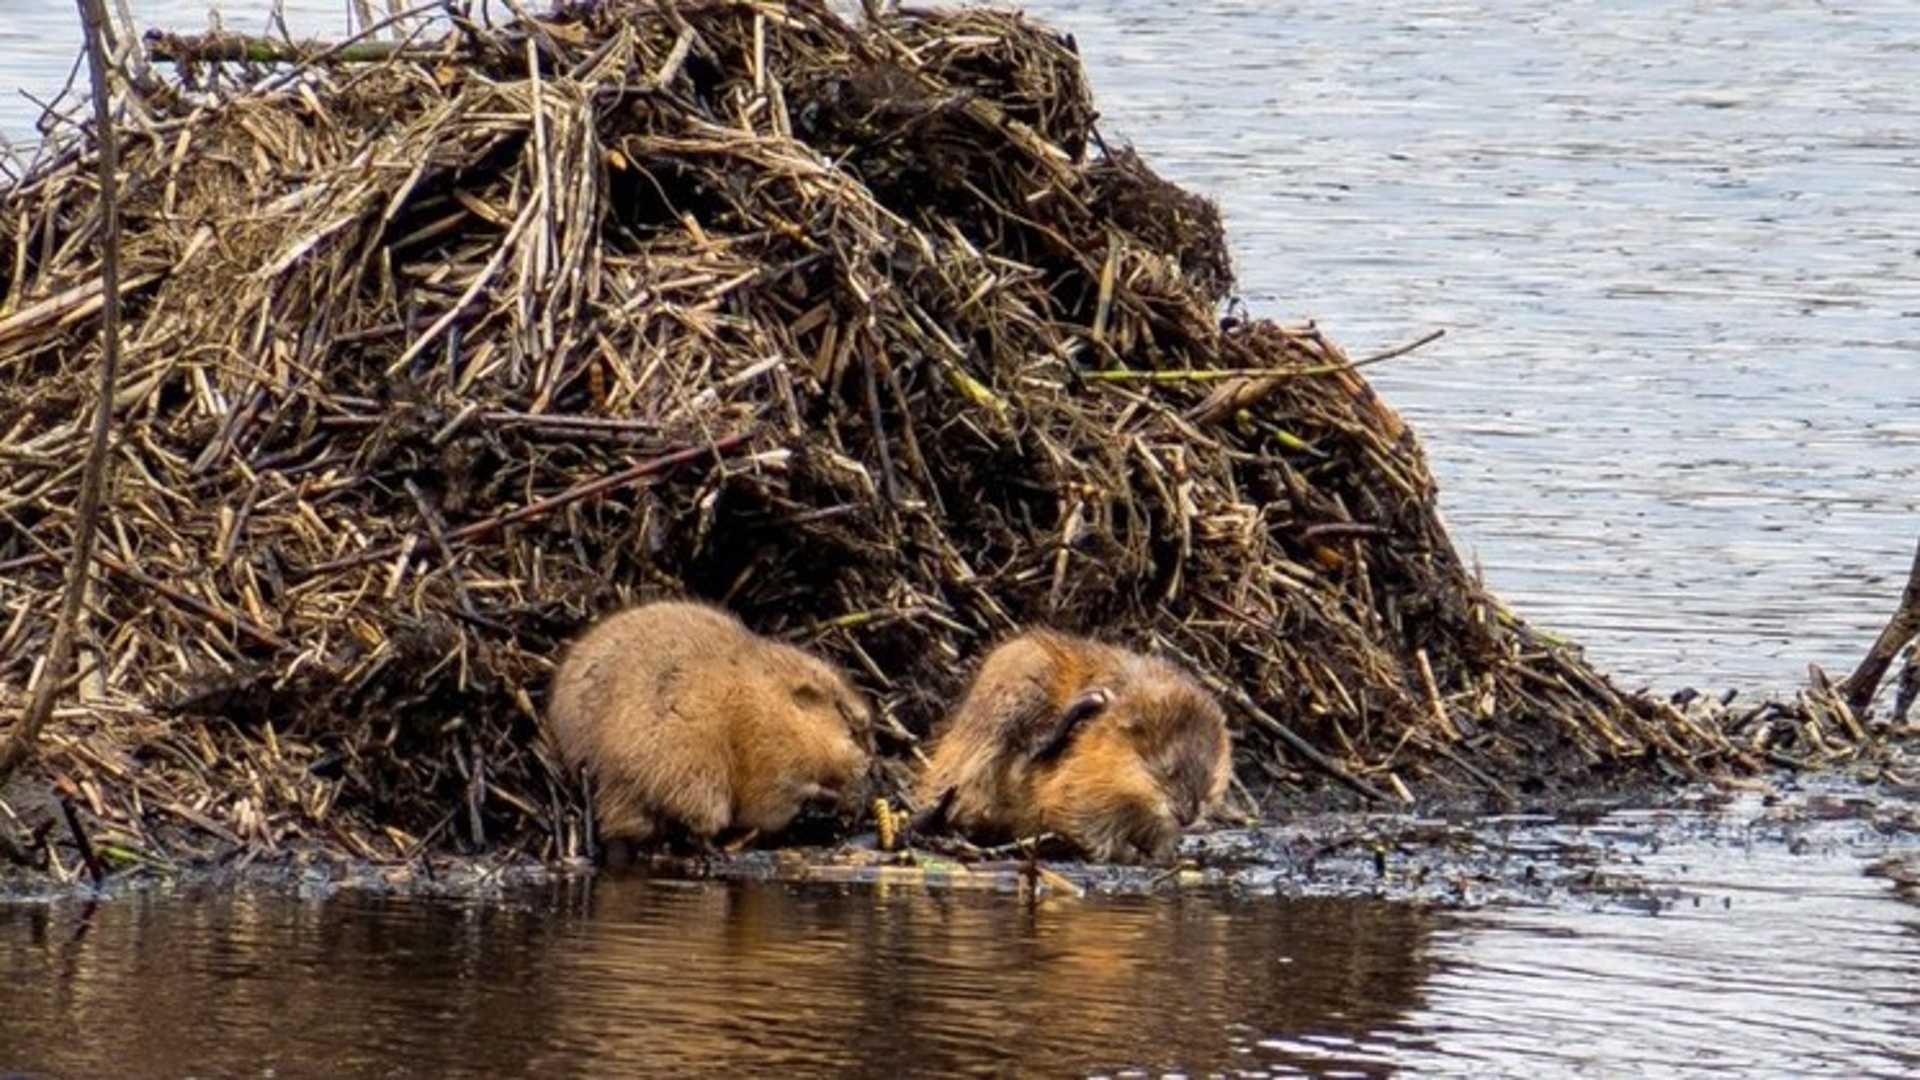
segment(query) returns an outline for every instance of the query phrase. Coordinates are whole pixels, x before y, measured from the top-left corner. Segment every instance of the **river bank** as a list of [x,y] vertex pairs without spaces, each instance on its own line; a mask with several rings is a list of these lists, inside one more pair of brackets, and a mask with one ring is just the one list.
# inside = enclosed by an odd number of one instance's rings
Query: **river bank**
[[45,903],[73,897],[119,902],[143,895],[194,895],[252,889],[317,900],[340,892],[509,902],[518,891],[570,880],[714,881],[870,892],[880,897],[897,888],[939,894],[985,893],[1025,899],[1186,894],[1392,901],[1446,909],[1501,907],[1644,911],[1718,902],[1709,886],[1718,865],[1761,857],[1785,860],[1806,856],[1842,860],[1905,891],[1920,880],[1920,777],[1864,768],[1822,776],[1779,775],[1676,789],[1645,784],[1494,814],[1465,805],[1415,814],[1300,810],[1261,825],[1200,831],[1185,838],[1178,863],[1167,866],[1091,866],[1049,849],[958,859],[941,844],[882,853],[870,833],[845,846],[781,848],[704,856],[660,856],[614,871],[578,859],[553,863],[506,851],[467,857],[433,850],[406,861],[353,861],[320,849],[268,855],[239,846],[191,862],[128,861],[102,849],[104,877],[96,881],[72,849],[55,870],[0,867],[0,903]]

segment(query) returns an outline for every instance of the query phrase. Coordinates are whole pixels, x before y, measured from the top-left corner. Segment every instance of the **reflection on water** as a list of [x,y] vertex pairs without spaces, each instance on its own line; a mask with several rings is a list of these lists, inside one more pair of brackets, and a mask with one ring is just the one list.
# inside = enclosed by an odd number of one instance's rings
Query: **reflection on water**
[[[562,890],[506,908],[344,898],[312,903],[250,895],[102,906],[76,941],[79,912],[68,907],[0,909],[0,964],[10,988],[0,1019],[0,1065],[63,1075],[457,1074],[662,1075],[729,1067],[750,1075],[794,1072],[888,1076],[933,1072],[1060,1075],[1127,1066],[1225,1069],[1251,1056],[1277,1066],[1302,1054],[1254,1044],[1276,1030],[1336,1045],[1357,1044],[1421,1006],[1433,916],[1380,903],[1178,901],[1019,903],[1010,899],[625,881]],[[113,1038],[74,1038],[111,1029]]]
[[606,879],[476,906],[343,895],[323,902],[257,894],[117,900],[86,914],[77,904],[0,908],[0,1066],[49,1076],[648,1075],[707,1073],[890,1076],[942,1073],[1080,1075],[1130,1070],[1286,1074],[1618,1075],[1703,1070],[1748,1074],[1911,1075],[1920,1065],[1910,1020],[1920,1003],[1920,916],[1841,847],[1663,843],[1641,823],[1625,818],[1590,835],[1627,848],[1662,902],[1659,913],[1536,909],[1450,914],[1382,902],[1188,896],[1024,902],[1012,896]]
[[[1028,0],[1026,10],[1073,30],[1088,61],[1109,135],[1134,141],[1164,173],[1222,201],[1247,301],[1261,315],[1315,317],[1358,353],[1445,327],[1449,337],[1372,375],[1426,439],[1458,538],[1523,614],[1589,642],[1600,664],[1634,680],[1780,688],[1799,684],[1809,659],[1842,668],[1856,658],[1890,608],[1920,523],[1920,168],[1920,6],[1905,0],[1750,5],[1461,0],[1367,6],[1328,0]],[[9,59],[6,79],[47,97],[63,83],[73,57],[73,9],[68,0],[6,0],[0,35]],[[131,0],[142,22],[185,29],[205,24],[202,0]],[[295,33],[338,33],[345,0],[287,0]],[[26,136],[37,108],[12,94],[0,98],[0,134]],[[218,3],[231,28],[264,27],[266,0]]]
[[[590,906],[592,918],[618,927],[618,956],[578,955],[552,972],[561,984],[614,974],[633,990],[595,1009],[574,984],[555,1039],[553,1067],[584,1049],[676,1068],[745,1055],[748,1064],[901,1076],[906,1070],[1065,1073],[1120,1066],[1224,1068],[1233,1056],[1223,1031],[1281,1026],[1353,1036],[1412,1007],[1422,979],[1427,917],[1384,905],[1282,907],[1165,901],[1085,905],[1061,901],[1027,908],[1013,902],[913,894],[882,899],[752,888],[738,891],[699,889],[667,896],[641,885],[602,890]],[[672,1005],[660,1000],[662,986],[682,986]],[[648,1023],[623,1024],[617,1014],[646,1016]]]

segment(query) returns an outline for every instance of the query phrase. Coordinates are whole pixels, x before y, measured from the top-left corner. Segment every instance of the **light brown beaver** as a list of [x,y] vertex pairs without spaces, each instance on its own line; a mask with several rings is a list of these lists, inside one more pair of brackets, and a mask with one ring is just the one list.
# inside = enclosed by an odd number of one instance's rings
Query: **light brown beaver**
[[1095,860],[1115,862],[1171,859],[1181,831],[1219,803],[1231,776],[1231,745],[1222,708],[1185,671],[1165,660],[1089,639],[1036,630],[1005,641],[987,655],[966,696],[942,728],[917,790],[925,810],[921,825],[945,822],[985,842],[1051,832],[1065,836]]
[[564,762],[589,776],[602,841],[640,843],[657,840],[671,823],[703,843],[730,829],[778,834],[808,805],[833,805],[844,811],[861,804],[870,757],[871,715],[865,701],[834,666],[798,648],[757,635],[726,611],[691,601],[659,601],[624,610],[598,622],[569,647],[555,676],[546,713],[546,731]]

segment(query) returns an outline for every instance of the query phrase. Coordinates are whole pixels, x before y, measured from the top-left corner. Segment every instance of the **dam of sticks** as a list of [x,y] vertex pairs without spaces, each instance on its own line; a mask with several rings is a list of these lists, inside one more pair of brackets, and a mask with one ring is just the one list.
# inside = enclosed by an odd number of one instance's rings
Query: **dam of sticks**
[[[1180,660],[1226,705],[1237,743],[1233,805],[1250,816],[1302,806],[1518,805],[1578,790],[1846,760],[1873,740],[1840,691],[1819,681],[1789,705],[1665,700],[1618,688],[1569,641],[1529,625],[1482,583],[1449,541],[1418,436],[1367,384],[1365,366],[1315,327],[1240,310],[1221,215],[1103,136],[1073,39],[1016,14],[966,9],[841,15],[813,0],[604,2],[498,24],[436,14],[408,34],[321,43],[153,33],[114,64],[123,332],[103,509],[69,682],[0,813],[5,855],[44,867],[49,830],[30,821],[35,796],[116,865],[187,865],[240,854],[405,862],[425,852],[578,857],[593,843],[582,789],[539,742],[537,721],[560,647],[594,617],[636,600],[688,594],[726,605],[755,629],[833,658],[874,705],[889,797],[902,806],[918,748],[990,644],[1024,626],[1088,633]],[[0,717],[20,716],[62,606],[101,352],[104,235],[97,130],[66,124],[0,190]]]

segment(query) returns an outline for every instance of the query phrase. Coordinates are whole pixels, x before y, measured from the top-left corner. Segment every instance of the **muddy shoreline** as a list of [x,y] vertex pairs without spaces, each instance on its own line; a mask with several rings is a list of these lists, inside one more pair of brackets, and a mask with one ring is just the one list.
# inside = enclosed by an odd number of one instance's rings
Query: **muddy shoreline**
[[[837,847],[764,849],[714,857],[660,856],[633,868],[597,868],[581,860],[547,863],[511,852],[466,856],[436,852],[403,863],[343,860],[312,849],[271,856],[240,849],[172,867],[140,862],[109,870],[99,886],[82,872],[67,882],[15,865],[0,869],[0,905],[159,895],[188,899],[252,889],[318,900],[343,892],[508,903],[527,891],[630,875],[685,881],[721,881],[883,893],[898,888],[999,893],[1012,900],[1062,896],[1115,897],[1179,893],[1241,898],[1386,900],[1454,911],[1500,906],[1609,909],[1656,914],[1677,906],[1728,903],[1707,881],[1689,882],[1646,872],[1646,858],[1679,846],[1730,855],[1766,849],[1811,858],[1848,858],[1909,897],[1920,876],[1920,785],[1877,774],[1800,776],[1786,773],[1668,790],[1651,785],[1600,787],[1497,814],[1466,800],[1412,814],[1305,808],[1255,826],[1189,834],[1177,866],[1119,867],[1051,859],[1002,858],[962,863],[925,848],[883,854],[865,837]],[[76,858],[67,838],[56,844],[63,866]]]

